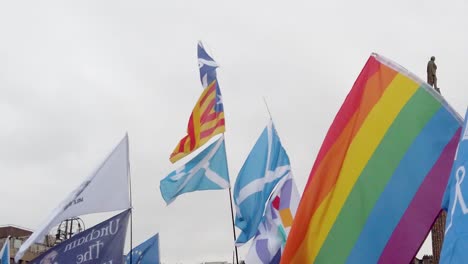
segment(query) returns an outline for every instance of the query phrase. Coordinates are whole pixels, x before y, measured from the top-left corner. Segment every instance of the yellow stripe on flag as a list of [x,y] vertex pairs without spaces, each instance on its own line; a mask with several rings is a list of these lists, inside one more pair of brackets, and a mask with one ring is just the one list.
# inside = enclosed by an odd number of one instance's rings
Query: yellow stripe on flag
[[353,140],[350,145],[336,184],[312,217],[309,226],[306,236],[294,258],[294,259],[301,260],[307,259],[308,264],[314,261],[326,238],[354,185],[389,128],[404,106],[417,90],[419,85],[405,76],[398,74],[390,84],[380,99],[371,111]]

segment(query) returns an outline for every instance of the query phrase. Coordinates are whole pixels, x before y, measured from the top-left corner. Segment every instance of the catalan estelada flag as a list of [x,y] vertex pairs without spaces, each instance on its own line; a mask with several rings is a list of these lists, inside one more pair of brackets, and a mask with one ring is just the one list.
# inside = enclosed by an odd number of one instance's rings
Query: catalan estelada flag
[[418,251],[440,211],[440,205],[450,172],[459,137],[462,120],[438,93],[423,81],[400,66],[376,54],[371,55],[334,120],[323,143],[312,170],[301,200],[280,263],[335,263],[409,263]]
[[218,66],[214,60],[207,54],[201,42],[198,43],[198,62],[200,70],[200,77],[204,90],[197,102],[193,110],[188,123],[187,134],[178,144],[170,156],[170,161],[173,163],[189,154],[207,142],[212,137],[225,131],[225,125],[224,112],[221,93],[218,84],[216,74],[216,69]]

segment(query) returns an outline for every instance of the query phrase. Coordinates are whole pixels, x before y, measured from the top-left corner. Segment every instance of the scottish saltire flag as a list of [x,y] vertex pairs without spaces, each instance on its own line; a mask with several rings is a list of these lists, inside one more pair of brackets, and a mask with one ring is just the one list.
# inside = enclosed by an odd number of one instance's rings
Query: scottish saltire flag
[[262,220],[264,213],[266,204],[274,188],[281,179],[291,173],[290,164],[288,156],[281,144],[280,140],[271,120],[255,144],[237,177],[234,189],[234,199],[236,207],[236,212],[235,225],[242,231],[236,242],[239,246],[254,237]]
[[203,88],[207,88],[210,84],[217,81],[216,68],[218,68],[218,65],[214,60],[206,51],[202,43],[203,42],[199,42],[197,51],[198,55],[198,61],[200,76],[200,78]]
[[319,152],[304,191],[280,263],[409,263],[420,248],[440,210],[440,206],[451,168],[461,128],[461,119],[442,97],[423,81],[395,63],[374,53],[368,60],[332,124]]
[[95,170],[56,207],[38,229],[22,244],[15,257],[15,261],[18,262],[29,247],[35,243],[42,241],[52,228],[63,220],[74,217],[93,213],[104,212],[127,209],[131,207],[129,191],[129,151],[128,135],[125,135],[123,138],[105,158],[103,162],[98,164]]
[[466,263],[468,259],[468,209],[467,204],[468,200],[468,180],[464,180],[468,166],[468,109],[465,115],[465,121],[462,135],[459,142],[449,181],[442,202],[442,208],[447,211],[446,226],[440,261],[441,264],[450,263]]
[[196,104],[189,119],[187,131],[187,135],[181,140],[175,148],[170,157],[170,161],[173,163],[189,154],[204,144],[215,135],[225,132],[225,125],[224,112],[221,94],[216,76],[217,63],[206,53],[201,42],[198,45],[198,62],[200,70],[200,76],[202,84],[204,88],[203,92]]
[[[126,264],[160,264],[159,245],[159,234],[157,234],[152,237],[139,245],[132,250],[126,257]],[[133,257],[130,257],[130,253],[131,255]]]
[[7,237],[5,240],[4,244],[1,250],[0,251],[0,264],[10,264],[10,251],[9,253],[10,247],[10,242],[9,244],[10,237]]
[[224,139],[222,135],[220,138],[205,149],[186,164],[171,173],[160,182],[160,189],[163,199],[169,204],[176,199],[176,197],[182,194],[195,191],[208,190],[226,189],[230,187]]
[[266,208],[264,217],[253,240],[250,248],[245,260],[246,263],[250,263],[275,264],[279,263],[286,241],[288,235],[300,200],[300,196],[291,173],[278,183],[269,200]]

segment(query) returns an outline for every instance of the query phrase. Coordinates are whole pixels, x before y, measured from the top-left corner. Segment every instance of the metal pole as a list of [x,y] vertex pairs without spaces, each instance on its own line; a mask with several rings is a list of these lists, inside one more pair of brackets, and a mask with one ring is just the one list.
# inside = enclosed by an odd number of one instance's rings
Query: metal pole
[[267,109],[268,113],[270,117],[271,120],[272,118],[272,116],[269,108],[265,97],[263,97],[264,102]]
[[[236,235],[234,219],[233,207],[232,198],[231,189],[229,186],[229,192],[230,204],[231,212],[232,226],[233,230],[234,242],[237,240]],[[238,258],[238,254],[237,247],[238,246],[234,245],[235,249],[236,263],[239,264]]]
[[[231,189],[230,185],[228,190],[229,192],[229,196],[231,213],[232,227],[233,231],[234,243],[235,243],[236,239],[237,240],[235,228],[234,213],[232,197]],[[234,244],[235,254],[236,258],[236,263],[239,264],[238,257],[237,246]],[[227,161],[227,153],[226,156],[226,163],[228,166]],[[223,135],[223,140],[225,140],[224,137],[224,132]],[[225,152],[226,150],[226,145],[225,147]]]
[[133,211],[132,194],[131,175],[130,169],[129,154],[129,143],[128,134],[126,135],[127,139],[127,163],[128,173],[129,185],[130,205],[131,209],[130,216],[130,259],[130,264],[133,264]]
[[73,217],[70,221],[70,229],[69,233],[70,239],[73,235]]
[[65,222],[65,232],[64,237],[65,235],[65,240],[69,239],[70,238],[69,234],[68,225],[68,221],[70,220],[66,219]]

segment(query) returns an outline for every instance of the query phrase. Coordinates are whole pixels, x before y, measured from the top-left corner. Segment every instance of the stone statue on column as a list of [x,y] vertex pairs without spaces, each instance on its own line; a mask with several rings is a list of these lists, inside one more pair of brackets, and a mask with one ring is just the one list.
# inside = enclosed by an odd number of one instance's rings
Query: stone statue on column
[[427,83],[430,85],[440,94],[440,90],[437,86],[437,78],[436,74],[437,66],[435,63],[435,58],[433,55],[430,59],[430,60],[427,65]]

